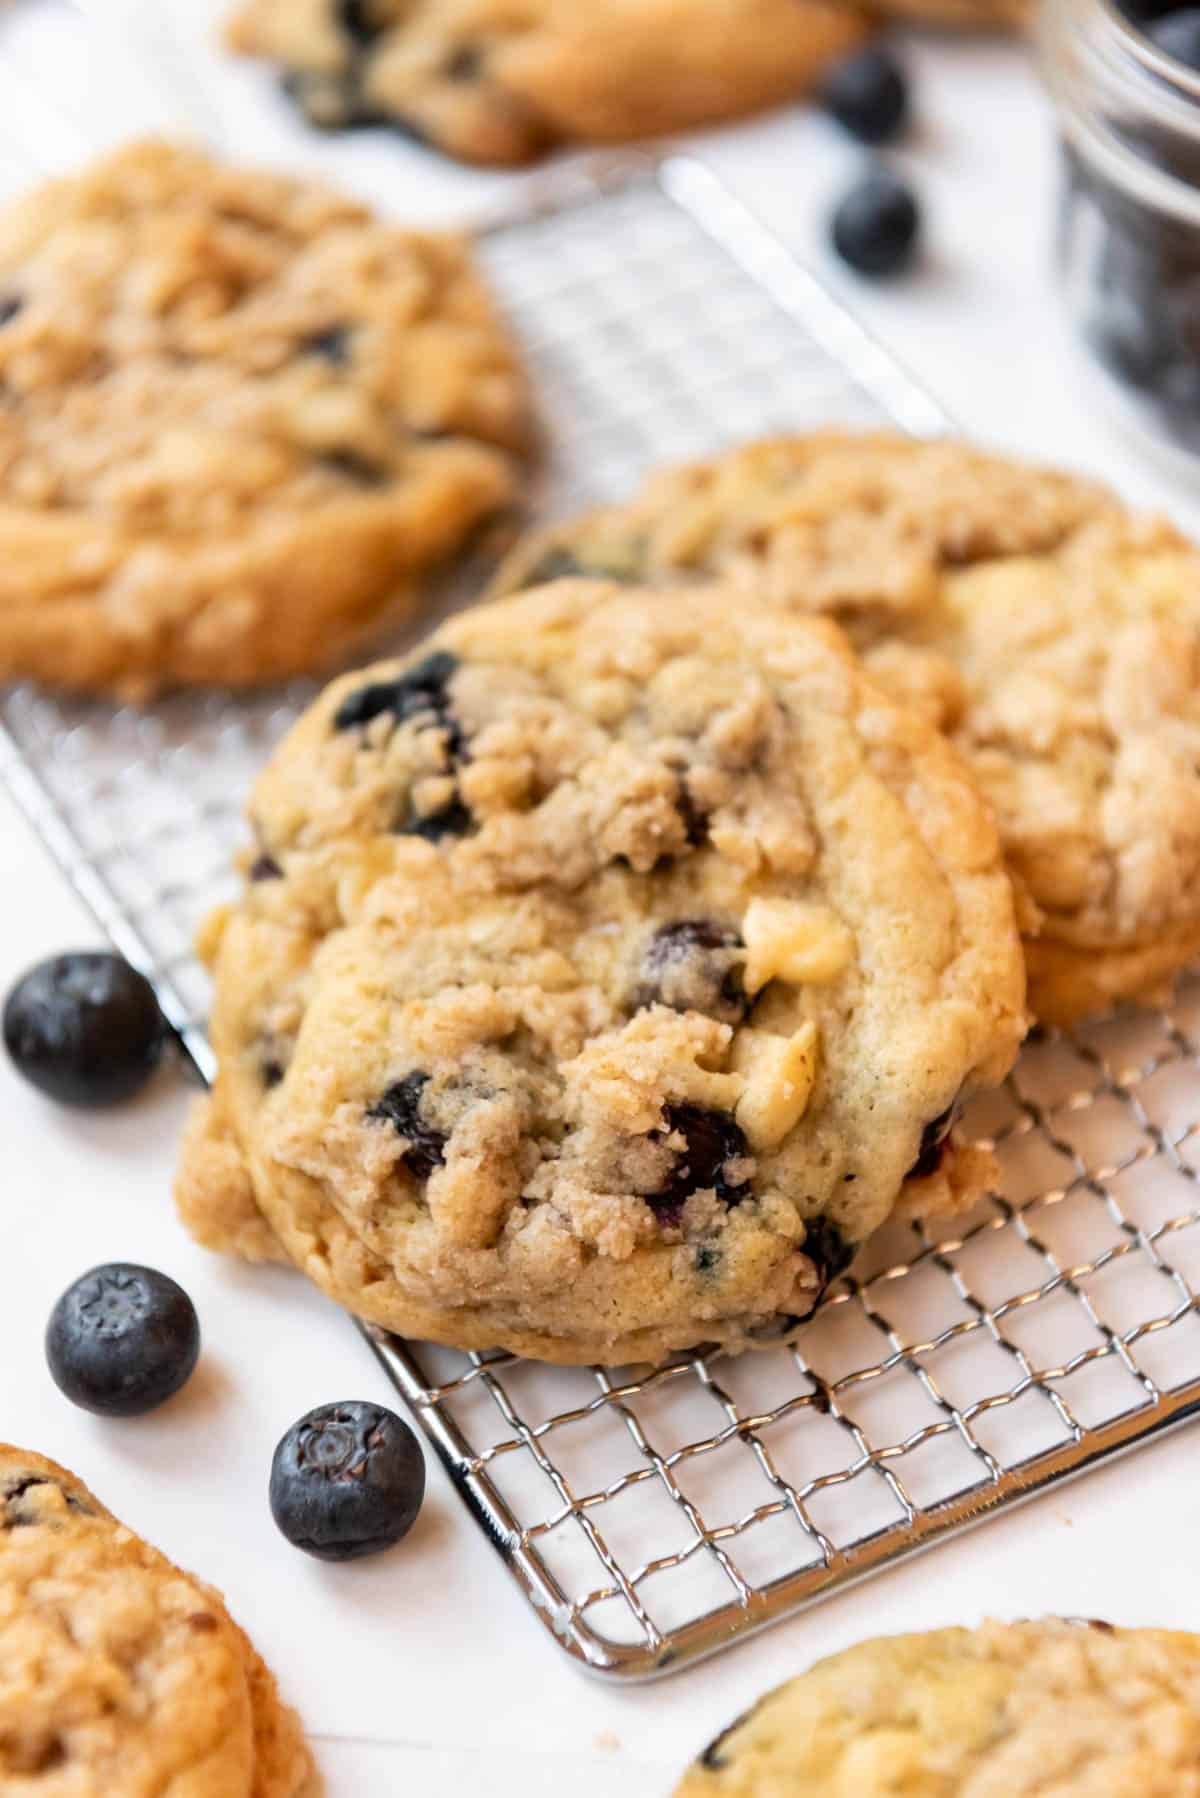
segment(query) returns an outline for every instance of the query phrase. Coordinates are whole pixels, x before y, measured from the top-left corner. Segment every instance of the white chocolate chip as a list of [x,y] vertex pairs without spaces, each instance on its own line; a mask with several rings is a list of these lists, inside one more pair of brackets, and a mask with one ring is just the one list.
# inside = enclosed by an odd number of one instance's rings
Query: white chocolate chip
[[852,956],[852,937],[845,926],[829,908],[813,904],[774,899],[754,899],[748,908],[741,929],[747,952],[744,976],[745,990],[753,996],[775,977],[796,985],[831,982],[847,968]]
[[816,1075],[818,1036],[816,1025],[808,1020],[790,1038],[748,1028],[738,1032],[731,1050],[731,1067],[745,1079],[745,1088],[735,1110],[736,1120],[755,1152],[773,1150],[799,1122],[807,1109]]

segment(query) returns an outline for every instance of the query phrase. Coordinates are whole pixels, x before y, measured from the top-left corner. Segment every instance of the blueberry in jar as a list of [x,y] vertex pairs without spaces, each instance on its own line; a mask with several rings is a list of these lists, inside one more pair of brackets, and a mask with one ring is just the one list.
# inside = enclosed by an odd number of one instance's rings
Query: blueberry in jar
[[200,1347],[199,1323],[191,1299],[175,1281],[153,1269],[130,1263],[111,1263],[91,1269],[64,1292],[51,1313],[45,1340],[46,1358],[53,1381],[73,1404],[99,1415],[122,1417],[139,1415],[156,1408],[180,1390],[195,1369]]
[[886,170],[876,169],[858,182],[845,196],[834,211],[830,227],[832,243],[840,258],[858,272],[878,279],[898,273],[913,260],[920,232],[920,212],[915,198],[907,184]]
[[3,1013],[4,1044],[16,1070],[43,1093],[62,1103],[83,1107],[103,1107],[131,1097],[146,1083],[160,1062],[167,1029],[151,984],[122,958],[109,952],[74,952],[49,958],[28,971],[9,993]]
[[1188,8],[1171,11],[1146,26],[1146,34],[1158,49],[1175,61],[1193,70],[1200,70],[1200,8]]
[[865,144],[878,145],[894,139],[903,127],[908,113],[908,88],[903,70],[893,55],[882,46],[869,46],[838,62],[827,76],[821,96],[823,107],[854,137]]
[[363,1557],[391,1547],[409,1532],[420,1510],[425,1492],[425,1468],[421,1450],[411,1429],[390,1410],[368,1402],[343,1402],[316,1407],[289,1429],[276,1448],[270,1473],[269,1500],[274,1520],[287,1541],[318,1559],[337,1562]]

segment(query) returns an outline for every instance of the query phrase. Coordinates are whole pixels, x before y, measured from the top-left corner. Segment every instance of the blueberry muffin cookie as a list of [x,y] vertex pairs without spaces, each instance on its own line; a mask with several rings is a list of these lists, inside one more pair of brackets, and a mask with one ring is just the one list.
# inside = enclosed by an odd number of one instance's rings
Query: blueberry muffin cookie
[[397,230],[322,186],[220,164],[193,150],[150,141],[118,151],[79,176],[50,183],[0,214],[0,541],[0,679],[24,676],[138,697],[175,682],[253,683],[326,665],[388,620],[406,617],[420,602],[430,570],[462,547],[483,520],[514,502],[528,429],[526,386],[515,351],[459,241]]
[[469,163],[526,164],[558,145],[615,143],[740,117],[790,100],[809,89],[829,62],[864,38],[862,15],[831,0],[557,0],[302,0],[244,0],[228,28],[233,48],[272,60],[311,122],[324,128],[382,121]]
[[571,572],[630,580],[725,580],[762,590],[786,608],[830,614],[845,628],[876,678],[950,734],[996,812],[1009,869],[1018,887],[1034,1013],[1060,1024],[1121,999],[1151,992],[1200,950],[1200,553],[1168,525],[1130,516],[1110,493],[1079,479],[1024,466],[953,443],[831,433],[752,444],[709,462],[653,475],[634,501],[550,531],[521,547],[500,579],[502,592]]
[[991,1622],[976,1630],[956,1628],[868,1641],[827,1659],[769,1695],[714,1741],[677,1787],[676,1798],[906,1798],[1185,1798],[1200,1798],[1200,1635],[1048,1620],[1007,1625]]
[[1008,1069],[1023,1031],[1023,967],[992,821],[950,746],[865,679],[837,630],[717,590],[678,595],[567,581],[450,621],[417,659],[381,665],[336,682],[295,728],[260,781],[251,804],[258,845],[240,903],[215,921],[217,1089],[192,1126],[178,1192],[185,1217],[203,1241],[260,1253],[272,1233],[288,1256],[354,1312],[401,1333],[473,1348],[498,1347],[565,1362],[651,1360],[704,1341],[735,1349],[790,1333],[897,1201],[937,1209],[974,1200],[990,1173],[989,1158],[948,1138],[960,1098]]
[[0,1790],[46,1798],[158,1798],[167,1792],[190,1798],[317,1798],[319,1785],[296,1718],[280,1701],[273,1679],[215,1591],[180,1571],[114,1518],[73,1475],[38,1455],[0,1444]]

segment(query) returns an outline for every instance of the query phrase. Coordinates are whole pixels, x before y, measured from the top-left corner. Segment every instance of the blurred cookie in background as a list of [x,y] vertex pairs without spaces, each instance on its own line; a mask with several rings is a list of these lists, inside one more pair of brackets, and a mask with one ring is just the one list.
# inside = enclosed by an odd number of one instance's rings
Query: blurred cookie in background
[[630,580],[741,583],[796,611],[825,613],[841,623],[876,678],[951,735],[993,807],[1018,895],[1035,1016],[1057,1024],[1158,989],[1200,949],[1200,552],[1167,523],[1133,515],[1101,486],[955,443],[831,431],[749,444],[712,460],[653,474],[633,500],[541,532],[519,547],[499,578],[499,592],[572,574]]
[[315,183],[223,164],[195,150],[152,140],[121,149],[77,175],[46,184],[0,214],[0,483],[0,675],[137,698],[186,682],[247,685],[324,667],[388,623],[420,610],[433,572],[467,545],[484,521],[517,501],[530,434],[529,395],[516,350],[460,240],[406,231],[376,220],[360,205]]
[[863,14],[834,0],[560,0],[532,0],[516,8],[502,0],[272,0],[245,0],[228,25],[228,42],[239,51],[267,58],[281,69],[285,86],[313,124],[325,128],[385,123],[448,155],[473,163],[519,166],[562,146],[617,143],[742,117],[807,93],[830,63],[869,35]]

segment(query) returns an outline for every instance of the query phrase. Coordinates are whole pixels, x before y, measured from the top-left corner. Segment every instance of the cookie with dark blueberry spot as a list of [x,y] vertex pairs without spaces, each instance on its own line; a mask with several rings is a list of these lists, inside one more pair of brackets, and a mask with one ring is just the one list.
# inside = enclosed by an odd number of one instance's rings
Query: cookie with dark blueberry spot
[[227,34],[234,49],[268,59],[284,71],[288,90],[313,124],[323,129],[387,123],[451,156],[476,164],[526,164],[560,145],[620,142],[744,116],[808,92],[828,65],[867,35],[862,17],[830,0],[617,0],[526,0],[519,8],[500,0],[423,0],[415,6],[392,0],[313,0],[300,10],[292,0],[240,0]]
[[0,1789],[7,1794],[104,1794],[116,1798],[173,1792],[201,1798],[319,1798],[320,1784],[295,1714],[281,1702],[274,1679],[213,1588],[179,1569],[110,1514],[74,1475],[39,1455],[0,1443],[0,1613],[4,1618],[0,1679]]
[[[338,680],[294,728],[257,784],[251,815],[282,876],[253,881],[214,925],[216,1088],[190,1132],[179,1187],[182,1210],[202,1241],[266,1254],[265,1234],[354,1312],[397,1332],[474,1348],[503,1347],[556,1360],[622,1363],[705,1344],[735,1350],[790,1335],[897,1203],[949,1208],[980,1196],[992,1167],[987,1157],[950,1143],[931,1176],[910,1184],[930,1118],[1007,1071],[1023,1029],[1023,974],[1011,894],[988,811],[941,735],[870,683],[834,628],[719,589],[675,594],[570,578],[451,620],[416,655]],[[262,1044],[289,1043],[281,1080],[264,1090]]]
[[6,487],[0,558],[21,575],[0,576],[0,680],[21,677],[141,699],[164,687],[202,683],[243,686],[326,668],[430,601],[445,567],[477,541],[482,525],[518,504],[530,436],[528,390],[516,349],[463,240],[398,229],[318,183],[221,163],[185,146],[148,141],[124,148],[0,211],[0,449]]
[[944,1629],[861,1642],[818,1663],[765,1696],[712,1740],[675,1787],[675,1798],[891,1798],[902,1792],[918,1798],[1124,1798],[1137,1792],[1178,1798],[1196,1791],[1200,1733],[1200,1636],[1172,1630],[1124,1628],[1049,1617],[1038,1620]]
[[[549,557],[620,564],[629,578],[674,586],[721,582],[769,597],[794,615],[826,614],[844,628],[872,676],[947,732],[994,809],[1019,900],[1034,1014],[1058,1026],[1123,999],[1157,995],[1200,951],[1200,550],[1163,519],[1136,516],[1111,492],[1077,476],[1011,460],[959,442],[831,430],[749,443],[712,459],[655,472],[629,500],[534,534],[515,550],[495,587],[498,594],[524,589]],[[1166,245],[1137,243],[1115,224],[1099,241],[1105,299],[1095,324],[1131,377],[1149,383],[1200,442],[1200,375],[1186,348],[1188,329],[1200,354],[1200,274],[1167,267]]]

